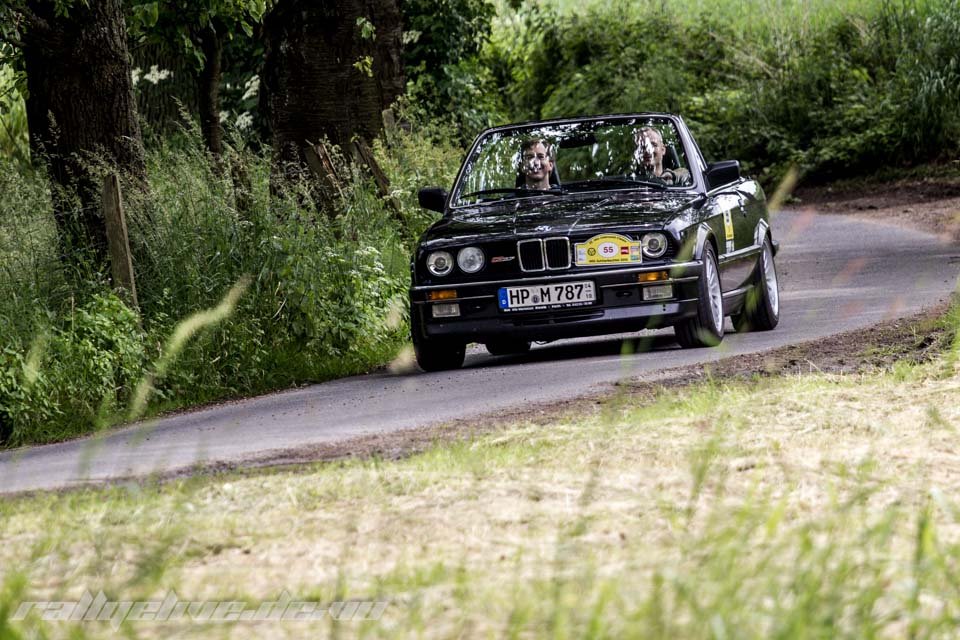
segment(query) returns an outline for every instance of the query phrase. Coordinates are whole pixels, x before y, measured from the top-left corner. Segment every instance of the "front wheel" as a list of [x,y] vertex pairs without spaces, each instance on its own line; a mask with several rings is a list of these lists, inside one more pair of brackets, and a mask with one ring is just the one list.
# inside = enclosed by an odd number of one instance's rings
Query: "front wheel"
[[777,273],[769,237],[765,237],[759,261],[755,270],[751,289],[748,293],[742,310],[732,317],[737,332],[754,331],[768,331],[776,327],[779,321],[779,289]]
[[466,345],[461,342],[426,337],[423,334],[419,311],[415,308],[411,308],[410,318],[411,330],[411,335],[417,362],[421,369],[427,372],[440,371],[460,368],[464,362]]
[[696,317],[677,323],[674,327],[678,343],[684,348],[712,347],[718,345],[723,340],[723,300],[716,255],[712,245],[708,243],[704,246],[702,259],[703,270],[698,281],[698,307]]

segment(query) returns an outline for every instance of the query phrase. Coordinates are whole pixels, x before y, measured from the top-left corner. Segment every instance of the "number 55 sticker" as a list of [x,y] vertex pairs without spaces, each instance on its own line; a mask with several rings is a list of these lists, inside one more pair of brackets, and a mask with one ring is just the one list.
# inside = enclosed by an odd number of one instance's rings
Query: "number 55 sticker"
[[641,247],[639,241],[634,241],[627,237],[619,234],[606,233],[595,236],[584,243],[575,244],[575,261],[578,266],[586,266],[628,263],[641,263]]

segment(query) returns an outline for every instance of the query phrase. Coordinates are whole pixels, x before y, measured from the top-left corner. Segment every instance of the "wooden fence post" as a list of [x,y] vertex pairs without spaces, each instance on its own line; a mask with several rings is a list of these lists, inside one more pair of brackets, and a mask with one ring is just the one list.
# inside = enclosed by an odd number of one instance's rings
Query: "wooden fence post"
[[117,174],[109,174],[104,181],[102,199],[103,211],[106,229],[112,276],[115,287],[123,289],[134,309],[139,310],[131,253],[122,202],[119,180]]
[[391,196],[389,179],[376,160],[370,147],[360,139],[352,141],[352,149],[353,155],[357,162],[366,167],[376,184],[379,196],[383,199],[394,216],[401,224],[405,223],[397,201]]
[[362,141],[358,139],[353,141],[353,154],[358,163],[365,165],[374,179],[380,198],[386,198],[389,194],[389,180],[377,162],[371,149]]
[[305,150],[305,156],[309,167],[314,174],[321,179],[323,185],[328,194],[327,201],[333,202],[338,196],[341,200],[344,196],[342,182],[326,146],[322,141],[315,144],[308,141]]
[[396,134],[397,125],[394,113],[390,107],[382,111],[382,117],[385,131],[387,135],[386,139],[389,143],[392,136]]

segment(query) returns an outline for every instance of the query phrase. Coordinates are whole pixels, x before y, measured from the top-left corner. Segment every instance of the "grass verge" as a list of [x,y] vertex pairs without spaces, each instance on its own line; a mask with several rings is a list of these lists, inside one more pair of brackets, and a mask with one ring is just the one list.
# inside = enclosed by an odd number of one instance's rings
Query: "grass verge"
[[[99,637],[114,633],[108,622],[9,621],[21,600],[77,600],[85,589],[119,600],[160,599],[171,589],[183,600],[275,601],[284,588],[300,600],[327,602],[351,598],[389,602],[379,620],[264,623],[124,622],[120,630],[132,637],[299,637],[305,634],[368,637],[715,637],[936,636],[952,634],[960,607],[957,576],[960,511],[953,495],[960,471],[955,443],[960,416],[960,385],[952,352],[919,362],[897,358],[911,350],[882,342],[860,354],[868,368],[796,373],[724,381],[716,377],[650,394],[623,390],[587,411],[575,409],[541,422],[518,420],[468,439],[437,443],[403,459],[371,458],[21,497],[0,503],[0,637]],[[938,344],[949,345],[954,312],[939,320]]]

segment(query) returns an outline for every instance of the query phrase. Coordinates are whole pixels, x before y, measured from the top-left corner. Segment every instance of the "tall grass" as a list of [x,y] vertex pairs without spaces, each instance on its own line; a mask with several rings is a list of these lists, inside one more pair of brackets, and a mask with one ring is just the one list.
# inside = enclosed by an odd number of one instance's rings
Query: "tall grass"
[[[960,549],[960,508],[953,493],[953,443],[960,414],[955,373],[936,362],[861,375],[797,375],[736,382],[710,381],[686,388],[612,399],[600,410],[579,409],[548,424],[509,424],[492,433],[440,443],[406,459],[356,459],[312,466],[189,478],[161,485],[122,486],[22,497],[0,502],[0,535],[17,543],[0,547],[0,629],[27,636],[100,637],[112,633],[108,624],[9,619],[22,600],[75,600],[85,588],[121,600],[160,600],[172,588],[181,599],[238,600],[255,606],[286,588],[298,599],[326,602],[348,598],[390,601],[382,620],[324,623],[336,637],[679,638],[954,638],[960,602],[956,579]],[[232,624],[213,628],[183,621],[158,626],[130,621],[123,627],[128,637],[272,637],[302,637],[304,626]]]
[[[431,219],[416,206],[415,190],[427,180],[449,185],[460,151],[444,145],[436,131],[397,132],[377,149],[394,187],[389,203],[377,196],[372,182],[357,167],[342,163],[346,194],[338,210],[326,215],[311,201],[308,187],[271,198],[269,191],[269,157],[245,148],[238,138],[224,163],[242,168],[250,183],[240,200],[230,172],[217,172],[196,130],[165,140],[148,153],[149,190],[124,192],[140,305],[137,315],[96,276],[66,277],[57,255],[55,231],[44,177],[5,164],[0,174],[0,255],[4,256],[0,270],[0,440],[10,445],[63,439],[122,419],[133,388],[161,362],[169,362],[157,383],[151,411],[269,390],[364,371],[389,361],[406,339],[405,299],[412,243]],[[215,305],[241,279],[250,285],[227,320],[196,333],[173,363],[165,360],[165,345],[180,320]]]

